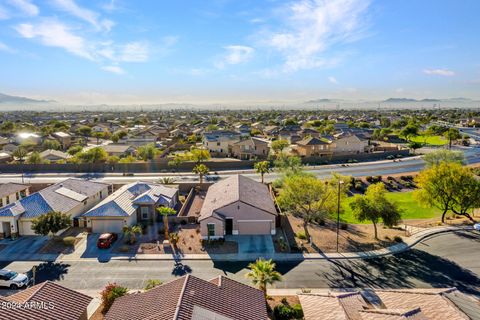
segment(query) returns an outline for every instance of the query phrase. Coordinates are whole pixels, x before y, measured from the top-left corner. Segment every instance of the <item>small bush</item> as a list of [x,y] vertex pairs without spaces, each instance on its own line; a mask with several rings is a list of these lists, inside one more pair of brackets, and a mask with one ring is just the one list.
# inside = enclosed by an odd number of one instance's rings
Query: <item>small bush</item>
[[402,237],[399,236],[395,236],[394,239],[395,242],[399,243],[403,242],[403,241]]
[[65,246],[72,247],[74,246],[75,242],[75,237],[69,236],[65,237],[62,240]]
[[110,308],[115,300],[116,299],[127,294],[128,290],[127,288],[123,287],[120,286],[114,283],[109,283],[101,293],[101,298],[103,306],[102,313],[107,313]]
[[274,319],[277,320],[285,320],[298,319],[302,319],[303,317],[303,312],[302,308],[300,304],[296,304],[292,306],[290,306],[285,304],[276,305],[273,311]]
[[359,191],[363,190],[363,186],[362,182],[358,180],[359,181],[356,181],[354,186],[355,190]]
[[304,231],[300,231],[298,232],[297,232],[295,236],[300,239],[303,240],[307,240],[307,239],[306,235]]
[[162,281],[155,279],[148,279],[145,287],[144,290],[146,290],[146,291],[151,289],[162,284]]

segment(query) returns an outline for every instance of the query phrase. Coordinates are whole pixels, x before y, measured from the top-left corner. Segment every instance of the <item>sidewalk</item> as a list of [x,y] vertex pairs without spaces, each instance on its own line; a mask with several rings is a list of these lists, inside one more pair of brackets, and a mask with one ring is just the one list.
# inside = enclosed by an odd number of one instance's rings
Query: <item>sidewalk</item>
[[[130,261],[141,260],[175,261],[177,262],[189,260],[241,261],[254,261],[259,258],[259,254],[187,254],[183,255],[167,254],[132,254],[128,255],[122,254],[106,254],[98,257],[86,258],[81,258],[81,254],[85,249],[86,241],[83,241],[76,252],[69,254],[54,255],[52,254],[14,254],[7,255],[0,253],[0,261],[85,261],[98,261],[107,262],[111,260],[126,260]],[[463,230],[473,230],[471,226],[442,226],[428,229],[419,232],[405,239],[404,242],[393,245],[387,248],[363,252],[325,253],[274,253],[262,255],[263,258],[279,261],[325,260],[356,259],[365,259],[385,256],[402,252],[407,250],[414,246],[421,241],[431,236],[442,233]]]

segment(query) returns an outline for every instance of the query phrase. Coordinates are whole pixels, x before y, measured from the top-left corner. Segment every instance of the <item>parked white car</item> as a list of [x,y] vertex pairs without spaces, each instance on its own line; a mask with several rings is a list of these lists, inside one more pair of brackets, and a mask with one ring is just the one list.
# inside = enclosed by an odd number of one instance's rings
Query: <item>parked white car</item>
[[477,224],[474,224],[473,228],[475,229],[473,230],[477,230],[480,231],[480,223],[475,223]]
[[0,272],[0,286],[8,287],[11,289],[18,289],[27,286],[29,282],[29,278],[26,274],[20,273],[15,272],[7,269],[1,269]]

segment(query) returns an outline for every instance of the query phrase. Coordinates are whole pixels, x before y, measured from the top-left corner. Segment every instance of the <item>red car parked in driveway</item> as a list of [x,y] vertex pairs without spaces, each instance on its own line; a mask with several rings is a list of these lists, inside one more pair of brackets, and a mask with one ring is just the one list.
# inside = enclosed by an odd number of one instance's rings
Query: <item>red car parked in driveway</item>
[[110,248],[113,243],[117,240],[117,235],[114,233],[105,233],[100,235],[97,241],[97,247],[100,249],[106,249]]

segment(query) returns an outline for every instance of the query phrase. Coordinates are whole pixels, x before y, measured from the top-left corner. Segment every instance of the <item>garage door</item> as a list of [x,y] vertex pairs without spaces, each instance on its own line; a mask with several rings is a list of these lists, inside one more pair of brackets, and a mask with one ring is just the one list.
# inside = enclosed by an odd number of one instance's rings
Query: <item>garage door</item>
[[20,221],[19,224],[19,229],[20,235],[35,235],[35,233],[31,228],[32,222],[30,221]]
[[266,235],[264,234],[270,235],[271,233],[271,223],[273,223],[269,220],[265,220],[263,221],[238,221],[239,233],[239,235]]
[[113,220],[92,220],[92,232],[95,233],[107,233],[105,232],[121,233],[123,228],[124,224],[123,220],[115,220],[111,219]]

